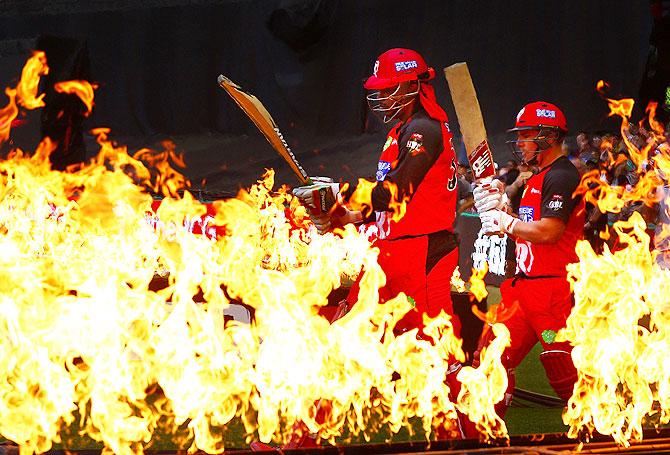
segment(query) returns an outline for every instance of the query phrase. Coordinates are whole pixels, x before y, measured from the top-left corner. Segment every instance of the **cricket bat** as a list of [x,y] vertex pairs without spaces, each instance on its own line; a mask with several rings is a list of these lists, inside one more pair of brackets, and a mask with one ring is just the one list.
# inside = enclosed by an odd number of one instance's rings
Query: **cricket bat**
[[463,138],[469,163],[472,169],[475,181],[487,177],[493,177],[496,173],[492,154],[488,142],[482,114],[475,89],[466,62],[460,62],[443,69],[447,80]]
[[[257,97],[245,90],[223,75],[219,75],[218,83],[233,99],[260,131],[274,149],[288,164],[301,185],[312,185],[312,181],[291,150],[271,115]],[[310,210],[315,214],[328,213],[332,210],[340,210],[340,206],[335,207],[337,203],[331,190],[324,186],[314,188],[314,207]]]
[[309,184],[310,180],[307,173],[300,164],[288,145],[271,115],[260,101],[253,95],[245,91],[238,85],[223,75],[219,75],[218,80],[219,85],[231,96],[236,103],[246,114],[261,132],[270,144],[289,165],[291,169],[299,181],[301,185]]

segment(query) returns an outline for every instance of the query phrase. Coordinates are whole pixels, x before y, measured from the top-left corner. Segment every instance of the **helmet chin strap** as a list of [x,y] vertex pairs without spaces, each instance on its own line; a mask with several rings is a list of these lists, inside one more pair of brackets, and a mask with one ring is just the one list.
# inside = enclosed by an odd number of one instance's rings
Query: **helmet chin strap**
[[536,152],[531,158],[527,160],[522,158],[522,163],[526,165],[537,165],[538,163],[538,158],[539,152]]

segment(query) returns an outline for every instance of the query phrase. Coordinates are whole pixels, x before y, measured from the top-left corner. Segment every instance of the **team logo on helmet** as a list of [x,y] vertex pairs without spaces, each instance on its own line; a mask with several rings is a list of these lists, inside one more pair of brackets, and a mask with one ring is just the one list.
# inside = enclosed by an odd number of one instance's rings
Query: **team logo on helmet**
[[379,66],[379,60],[376,60],[373,69],[373,74],[376,78],[378,72]]
[[517,121],[518,122],[524,113],[525,111],[525,107],[523,107],[519,112],[517,115],[516,119]]
[[395,64],[395,68],[396,72],[399,72],[409,70],[414,68],[418,68],[418,64],[416,60],[409,60],[411,61],[406,61],[396,62]]
[[536,109],[536,115],[537,117],[550,118],[555,119],[556,117],[556,111],[548,109]]

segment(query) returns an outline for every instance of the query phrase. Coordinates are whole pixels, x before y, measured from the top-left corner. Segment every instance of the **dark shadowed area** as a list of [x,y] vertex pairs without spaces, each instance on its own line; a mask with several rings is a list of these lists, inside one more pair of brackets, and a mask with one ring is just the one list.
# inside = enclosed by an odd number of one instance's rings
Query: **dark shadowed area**
[[[114,138],[135,148],[156,145],[161,139],[172,138],[186,157],[187,173],[195,187],[232,193],[254,182],[268,166],[277,169],[279,182],[295,183],[286,166],[216,82],[218,74],[224,74],[255,95],[264,103],[308,173],[351,180],[359,176],[372,176],[386,128],[368,116],[361,82],[371,71],[376,55],[391,47],[416,48],[439,73],[434,83],[438,97],[458,130],[442,68],[459,61],[468,62],[498,162],[510,157],[502,144],[520,106],[541,98],[561,106],[573,131],[615,129],[617,123],[607,119],[607,105],[594,88],[600,78],[611,83],[611,97],[636,97],[645,65],[652,22],[647,0],[448,1],[346,0],[91,0],[84,2],[69,0],[3,0],[0,4],[0,86],[15,84],[24,61],[39,42],[53,50],[46,56],[61,77],[87,77],[98,84],[94,113],[82,124],[84,132],[101,125],[112,128]],[[45,128],[43,114],[30,113],[14,134],[15,144],[30,148]],[[89,133],[84,133],[86,155],[96,151]]]

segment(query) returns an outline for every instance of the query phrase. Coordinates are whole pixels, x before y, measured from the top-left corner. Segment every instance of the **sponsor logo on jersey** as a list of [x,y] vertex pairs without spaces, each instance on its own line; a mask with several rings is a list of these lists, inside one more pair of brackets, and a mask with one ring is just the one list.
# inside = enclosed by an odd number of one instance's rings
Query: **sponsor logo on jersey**
[[392,144],[394,140],[393,137],[389,136],[386,141],[383,147],[382,151],[386,151]]
[[451,172],[451,176],[448,181],[447,189],[450,191],[454,191],[457,187],[457,166],[455,158],[452,158],[450,166]]
[[550,118],[555,119],[556,117],[556,111],[548,109],[536,109],[536,115],[537,117]]
[[563,196],[561,195],[553,195],[551,199],[548,204],[548,208],[552,210],[557,211],[563,208]]
[[418,64],[417,64],[416,60],[409,60],[411,61],[396,62],[395,64],[395,68],[396,72],[399,72],[408,70],[414,68],[418,68]]
[[379,181],[383,181],[390,170],[391,168],[391,163],[386,161],[381,161],[381,159],[378,163],[378,168],[376,174],[376,180]]
[[522,206],[520,207],[519,208],[519,217],[522,221],[527,222],[533,221],[534,211],[534,207],[526,206]]
[[530,194],[541,194],[540,190],[536,188],[531,188],[530,190]]
[[425,152],[425,148],[423,146],[423,135],[415,132],[410,137],[410,138],[406,144],[407,148],[409,152],[410,156],[414,156],[421,152]]

